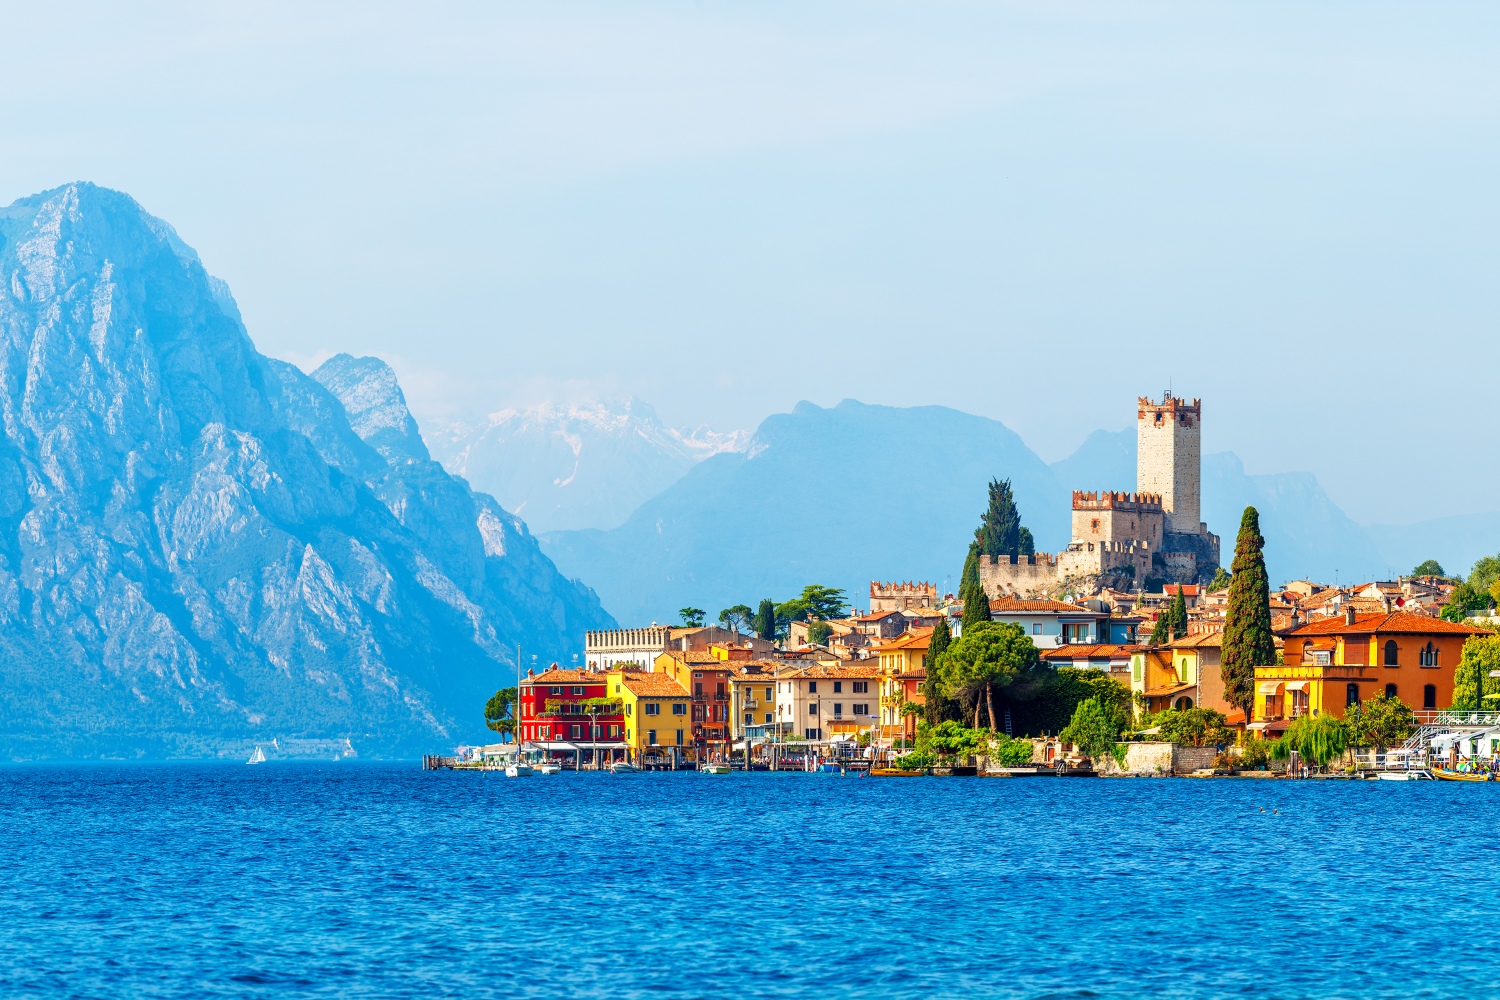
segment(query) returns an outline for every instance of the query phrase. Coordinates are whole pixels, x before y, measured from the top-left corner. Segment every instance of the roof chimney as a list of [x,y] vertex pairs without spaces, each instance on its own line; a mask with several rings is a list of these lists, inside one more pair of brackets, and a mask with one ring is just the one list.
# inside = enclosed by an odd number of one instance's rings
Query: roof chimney
[[1345,606],[1344,612],[1345,626],[1353,626],[1356,622],[1356,612],[1351,602],[1351,604]]

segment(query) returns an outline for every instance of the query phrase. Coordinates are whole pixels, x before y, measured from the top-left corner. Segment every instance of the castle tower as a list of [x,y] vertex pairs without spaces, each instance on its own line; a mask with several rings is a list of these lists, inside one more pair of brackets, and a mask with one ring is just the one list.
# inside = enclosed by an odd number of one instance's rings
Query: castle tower
[[1145,396],[1138,399],[1138,435],[1137,492],[1159,494],[1165,516],[1164,531],[1176,534],[1200,534],[1201,399],[1194,399],[1189,403],[1166,392],[1160,404]]

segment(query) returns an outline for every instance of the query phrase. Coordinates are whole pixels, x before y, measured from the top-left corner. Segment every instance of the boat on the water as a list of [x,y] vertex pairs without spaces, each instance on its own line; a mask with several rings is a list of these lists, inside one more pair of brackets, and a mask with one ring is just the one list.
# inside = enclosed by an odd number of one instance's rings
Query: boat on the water
[[507,777],[522,777],[533,776],[536,772],[534,768],[525,762],[518,761],[507,766],[505,772]]
[[248,764],[258,764],[266,762],[267,759],[261,746],[257,743],[251,756],[246,762]]
[[1441,780],[1475,782],[1486,782],[1494,780],[1494,776],[1486,772],[1463,772],[1441,768],[1436,768],[1433,772],[1434,777]]
[[1384,781],[1408,781],[1433,780],[1432,775],[1424,769],[1416,769],[1406,770],[1388,770],[1376,772],[1376,779]]
[[725,763],[714,762],[703,764],[700,769],[702,773],[714,775],[722,775],[729,774],[731,770],[730,766]]
[[540,763],[535,766],[535,770],[540,774],[548,775],[560,773],[562,769],[562,765],[558,763],[549,761]]
[[610,771],[616,774],[621,774],[640,773],[641,769],[635,765],[625,761],[616,761],[610,765]]

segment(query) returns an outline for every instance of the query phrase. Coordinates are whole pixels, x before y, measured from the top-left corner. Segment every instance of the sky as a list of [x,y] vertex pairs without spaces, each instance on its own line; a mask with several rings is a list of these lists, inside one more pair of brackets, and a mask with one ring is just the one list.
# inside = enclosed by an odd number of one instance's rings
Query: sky
[[338,351],[383,356],[396,367],[418,419],[460,418],[519,404],[636,395],[674,426],[749,427],[800,400],[947,405],[1004,421],[1049,461],[1067,456],[1092,430],[1133,424],[1135,398],[1167,389],[1204,399],[1204,450],[1238,452],[1250,472],[1312,471],[1356,521],[1394,523],[1500,508],[1500,466],[1489,459],[1500,274],[1500,9],[1492,4],[939,2],[549,3],[4,5],[7,99],[0,103],[0,203],[80,178],[124,190],[171,224],[233,290],[259,349],[307,365]]

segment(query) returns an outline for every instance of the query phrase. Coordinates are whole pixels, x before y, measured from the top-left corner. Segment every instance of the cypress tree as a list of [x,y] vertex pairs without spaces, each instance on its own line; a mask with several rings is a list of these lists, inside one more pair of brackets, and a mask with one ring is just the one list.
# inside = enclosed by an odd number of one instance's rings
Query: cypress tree
[[1247,722],[1251,719],[1255,692],[1254,667],[1274,664],[1275,654],[1269,607],[1269,584],[1263,554],[1264,539],[1260,533],[1258,513],[1254,507],[1246,507],[1236,543],[1221,656],[1221,671],[1226,699],[1244,710]]
[[753,625],[759,638],[769,641],[774,641],[776,633],[776,626],[775,603],[770,599],[763,599],[759,604]]
[[1169,612],[1169,624],[1173,639],[1179,639],[1186,636],[1188,627],[1188,617],[1186,604],[1180,583],[1177,593]]
[[976,584],[961,595],[964,602],[964,609],[962,619],[962,624],[966,630],[973,624],[992,621],[989,606],[989,596],[982,586]]
[[934,628],[925,661],[925,678],[921,686],[924,699],[924,718],[929,725],[936,725],[945,719],[947,712],[947,701],[941,693],[939,659],[951,644],[951,635],[945,615]]
[[971,543],[963,567],[957,592],[961,598],[966,594],[971,587],[980,586],[980,580],[978,572],[978,557],[979,553],[977,543]]
[[1014,557],[1034,555],[1034,543],[1030,531],[1023,526],[1009,479],[1003,481],[991,480],[988,489],[988,505],[975,534],[975,547],[970,551],[995,558],[1001,556]]

